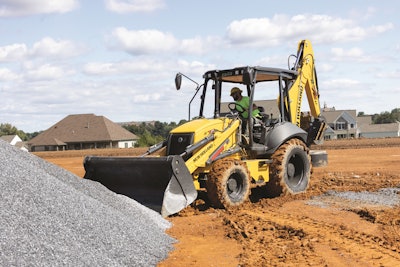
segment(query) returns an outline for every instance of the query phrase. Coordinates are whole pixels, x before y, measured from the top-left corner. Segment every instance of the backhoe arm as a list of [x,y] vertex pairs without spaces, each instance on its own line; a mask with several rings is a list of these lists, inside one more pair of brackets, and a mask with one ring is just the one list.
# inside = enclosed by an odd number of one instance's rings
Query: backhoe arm
[[[307,145],[314,143],[318,144],[323,142],[325,127],[326,129],[326,124],[324,120],[321,116],[317,78],[314,62],[314,55],[311,43],[307,40],[303,40],[298,44],[297,59],[294,68],[298,73],[297,79],[295,81],[289,89],[288,95],[290,121],[308,132],[307,141]],[[304,89],[306,93],[311,115],[315,119],[311,121],[309,116],[302,116],[301,110],[302,98]]]
[[314,118],[318,118],[321,113],[320,109],[319,96],[319,92],[318,88],[316,72],[314,62],[314,55],[311,43],[307,40],[303,40],[298,44],[297,59],[294,68],[299,74],[293,85],[291,87],[289,91],[290,107],[290,114],[292,123],[293,123],[300,127],[301,115],[301,108],[302,98],[304,90],[306,91],[308,101],[311,114]]

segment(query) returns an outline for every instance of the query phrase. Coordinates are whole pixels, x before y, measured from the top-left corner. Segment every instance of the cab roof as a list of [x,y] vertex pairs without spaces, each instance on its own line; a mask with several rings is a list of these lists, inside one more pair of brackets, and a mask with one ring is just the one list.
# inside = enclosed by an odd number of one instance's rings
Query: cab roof
[[256,66],[245,66],[231,69],[221,70],[215,70],[207,71],[203,76],[203,78],[208,79],[218,80],[224,82],[241,83],[245,83],[243,79],[244,74],[249,73],[255,74],[255,83],[266,81],[277,81],[281,78],[287,80],[292,80],[296,79],[298,75],[297,71],[285,69],[277,68],[266,67]]

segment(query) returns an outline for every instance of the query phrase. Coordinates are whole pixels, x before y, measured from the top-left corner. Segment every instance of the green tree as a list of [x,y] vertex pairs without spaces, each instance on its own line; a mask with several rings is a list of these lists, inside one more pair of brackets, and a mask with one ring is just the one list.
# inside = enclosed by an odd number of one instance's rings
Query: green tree
[[140,137],[138,141],[136,146],[140,147],[144,147],[151,146],[160,142],[164,139],[163,138],[159,136],[155,136],[150,133],[150,132],[146,130]]
[[394,109],[390,112],[386,111],[379,114],[376,114],[372,115],[372,122],[375,124],[379,124],[392,123],[398,121],[400,121],[400,108],[395,108],[397,109]]
[[17,134],[18,130],[17,128],[9,123],[1,123],[0,126],[0,135],[13,135]]
[[399,121],[400,121],[400,108],[396,108],[391,111],[392,117],[394,120]]
[[40,132],[35,131],[37,132],[30,133],[26,133],[26,140],[23,139],[23,141],[27,141],[35,137],[41,133],[42,132],[44,131],[38,131]]
[[169,123],[157,121],[149,123],[143,122],[137,125],[134,124],[130,125],[123,125],[124,128],[138,136],[139,138],[137,145],[141,147],[150,146],[160,142],[167,138],[170,131],[180,125],[186,122],[185,120],[181,120],[178,125],[174,122]]
[[23,141],[27,141],[28,139],[28,138],[27,134],[20,130],[19,130],[14,126],[9,123],[1,123],[0,126],[0,136],[7,135],[18,135]]

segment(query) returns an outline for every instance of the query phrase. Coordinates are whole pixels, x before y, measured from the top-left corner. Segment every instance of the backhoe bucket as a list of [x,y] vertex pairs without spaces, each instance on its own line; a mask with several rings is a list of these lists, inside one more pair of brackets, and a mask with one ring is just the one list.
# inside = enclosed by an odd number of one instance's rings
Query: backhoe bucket
[[100,182],[109,189],[117,193],[125,195],[158,212],[164,217],[171,215],[180,211],[192,203],[197,197],[197,192],[194,186],[192,177],[181,156],[175,155],[174,156],[158,157],[105,157],[89,156],[84,159],[84,167],[86,172],[84,178]]

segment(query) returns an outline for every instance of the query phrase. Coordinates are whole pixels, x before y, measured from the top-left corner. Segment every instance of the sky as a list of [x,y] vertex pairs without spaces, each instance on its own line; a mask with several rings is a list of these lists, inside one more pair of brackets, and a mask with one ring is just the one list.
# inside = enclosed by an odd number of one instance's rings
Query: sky
[[[203,0],[198,1],[142,0],[65,0],[61,1],[41,0],[0,0],[0,123],[9,123],[27,133],[45,130],[69,115],[91,113],[106,117],[114,122],[145,121],[178,122],[182,119],[188,119],[188,105],[196,88],[196,84],[185,78],[180,91],[176,90],[174,80],[176,73],[181,72],[201,85],[203,72],[213,69],[225,69],[247,65],[283,68],[288,68],[288,57],[296,53],[298,42],[303,39],[309,39],[313,47],[318,78],[321,106],[334,107],[338,110],[351,109],[368,114],[382,113],[400,107],[400,36],[399,21],[400,2],[391,0],[283,1],[254,0],[250,1]],[[223,101],[232,101],[229,96],[224,96]],[[199,111],[191,109],[192,114]]]

